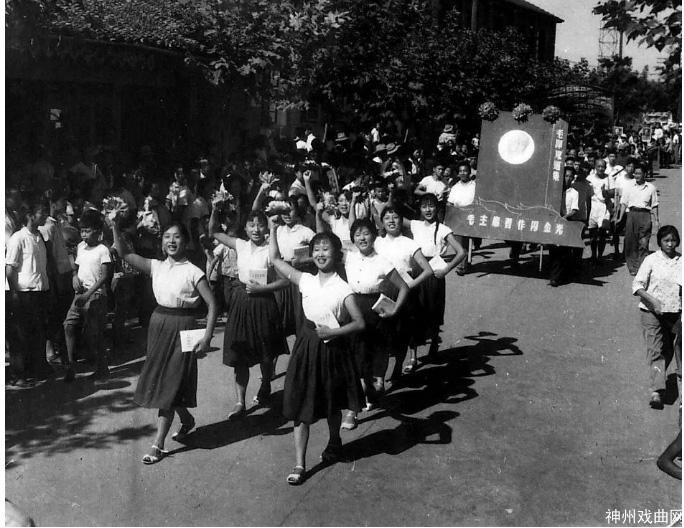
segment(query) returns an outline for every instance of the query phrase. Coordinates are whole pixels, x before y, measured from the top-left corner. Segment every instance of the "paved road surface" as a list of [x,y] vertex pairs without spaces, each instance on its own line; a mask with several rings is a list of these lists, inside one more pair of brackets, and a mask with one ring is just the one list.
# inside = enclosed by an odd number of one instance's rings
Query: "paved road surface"
[[[139,462],[154,437],[154,412],[133,406],[131,398],[144,356],[141,330],[133,330],[138,343],[124,356],[116,358],[113,378],[97,385],[80,378],[70,387],[54,380],[31,389],[6,388],[6,495],[43,525],[313,525],[469,525],[607,525],[607,510],[681,510],[681,483],[658,471],[654,460],[677,434],[679,399],[660,412],[649,409],[644,351],[635,299],[630,294],[631,279],[624,265],[611,264],[583,276],[581,283],[550,289],[533,255],[524,255],[519,270],[508,269],[504,244],[488,241],[475,256],[473,272],[462,278],[452,274],[448,280],[448,307],[439,362],[424,366],[386,397],[385,408],[362,415],[359,429],[344,434],[350,461],[322,469],[314,466],[326,442],[326,425],[313,426],[307,463],[313,473],[302,487],[289,487],[284,479],[294,464],[292,426],[278,415],[283,376],[276,379],[275,409],[253,409],[240,424],[227,424],[226,416],[233,403],[232,372],[221,364],[222,328],[212,343],[218,349],[200,362],[199,407],[195,414],[199,427],[187,447],[169,441],[173,456],[150,468]],[[662,222],[681,226],[681,170],[668,170],[655,180],[660,189]],[[259,371],[255,367],[248,397],[256,391]],[[277,372],[283,374],[287,360],[280,359]]]

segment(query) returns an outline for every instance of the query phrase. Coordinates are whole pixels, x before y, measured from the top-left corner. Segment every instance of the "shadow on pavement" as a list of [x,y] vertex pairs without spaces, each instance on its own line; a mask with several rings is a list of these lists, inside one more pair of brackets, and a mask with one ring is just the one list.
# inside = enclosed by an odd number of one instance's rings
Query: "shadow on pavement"
[[[446,423],[458,417],[458,412],[446,410],[434,412],[425,419],[400,415],[392,416],[400,422],[395,428],[381,430],[359,438],[349,443],[344,445],[344,460],[349,462],[382,454],[398,455],[420,444],[430,444],[441,445],[450,444],[452,439],[452,427]],[[313,468],[312,474],[316,472],[317,468]],[[325,467],[324,463],[319,465]]]
[[199,427],[189,434],[183,442],[184,447],[174,450],[174,454],[197,449],[216,449],[257,436],[267,435],[272,436],[285,435],[292,432],[292,427],[281,428],[289,422],[282,414],[282,390],[272,394],[270,401],[264,412],[256,412],[263,409],[263,407],[252,407],[238,420],[225,420],[208,425]]
[[126,427],[113,431],[91,431],[91,427],[103,416],[130,411],[138,407],[121,392],[97,392],[130,387],[130,382],[116,379],[117,373],[115,369],[108,380],[96,383],[81,376],[68,385],[59,380],[52,380],[27,390],[6,390],[5,415],[5,455],[7,460],[16,457],[27,460],[37,453],[49,456],[81,449],[106,449],[115,444],[152,435],[155,430],[153,425],[138,427]]

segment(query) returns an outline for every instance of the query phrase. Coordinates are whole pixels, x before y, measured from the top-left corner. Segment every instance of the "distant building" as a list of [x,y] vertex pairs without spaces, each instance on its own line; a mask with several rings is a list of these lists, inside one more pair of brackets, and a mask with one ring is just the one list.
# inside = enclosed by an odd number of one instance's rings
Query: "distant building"
[[453,9],[459,12],[461,25],[476,31],[483,28],[501,31],[511,27],[516,29],[526,37],[534,54],[533,58],[545,61],[553,60],[555,53],[556,25],[563,22],[562,19],[524,0],[433,0],[433,4],[440,14]]

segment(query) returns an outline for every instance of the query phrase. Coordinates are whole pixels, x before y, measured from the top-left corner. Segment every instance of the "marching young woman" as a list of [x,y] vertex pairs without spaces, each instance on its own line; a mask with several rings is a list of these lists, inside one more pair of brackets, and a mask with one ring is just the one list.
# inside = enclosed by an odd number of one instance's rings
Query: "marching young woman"
[[[113,247],[128,264],[146,274],[151,276],[154,295],[158,304],[150,319],[147,342],[147,355],[133,399],[140,406],[158,409],[157,435],[149,453],[142,458],[144,464],[156,464],[168,453],[164,448],[166,438],[176,413],[181,421],[181,427],[171,438],[181,439],[195,427],[195,420],[187,409],[197,407],[197,355],[208,350],[212,336],[217,315],[216,303],[205,274],[188,260],[187,253],[189,234],[186,227],[180,222],[173,222],[164,231],[162,237],[162,249],[166,256],[164,260],[150,259],[126,252],[117,223],[112,221]],[[201,300],[208,305],[207,324],[203,337],[194,347],[192,352],[181,352],[180,331],[195,329]]]
[[417,313],[421,315],[414,326],[416,331],[414,338],[417,344],[423,342],[427,339],[431,340],[429,354],[434,354],[438,351],[440,328],[444,322],[446,287],[445,276],[459,264],[466,256],[464,249],[456,239],[450,228],[440,222],[437,215],[439,204],[437,197],[432,194],[423,194],[420,199],[420,220],[410,220],[410,226],[414,241],[418,243],[424,255],[429,261],[437,256],[441,257],[445,255],[449,247],[455,252],[454,258],[443,266],[437,266],[434,261],[430,262],[435,274],[422,282],[418,290],[418,304]]
[[[408,297],[409,289],[406,283],[396,271],[394,265],[376,252],[374,244],[377,237],[377,228],[371,219],[366,218],[357,220],[352,224],[350,232],[354,243],[358,251],[347,252],[345,258],[345,269],[348,282],[356,295],[356,299],[365,322],[365,330],[352,336],[351,344],[366,398],[366,410],[372,409],[375,403],[376,395],[384,391],[384,377],[387,370],[389,360],[390,336],[393,329],[390,320],[399,314]],[[386,286],[398,292],[394,307],[380,305],[377,312],[372,309]],[[343,420],[342,427],[346,429],[355,429],[357,412],[351,409]]]
[[294,421],[294,435],[296,458],[295,467],[286,479],[290,485],[299,485],[305,480],[306,456],[310,425],[322,418],[326,418],[329,430],[329,442],[321,457],[324,462],[332,463],[340,459],[342,452],[342,444],[340,436],[341,412],[344,408],[359,413],[363,400],[363,390],[360,384],[359,375],[345,337],[365,329],[363,319],[350,286],[339,277],[337,270],[342,260],[342,244],[338,237],[331,233],[319,233],[312,238],[309,247],[318,273],[313,274],[298,270],[283,260],[280,255],[276,222],[271,219],[270,258],[275,268],[301,291],[305,320],[297,335],[285,379],[283,413],[285,417]]
[[[309,243],[313,238],[316,232],[301,224],[297,211],[297,197],[291,197],[287,200],[290,205],[289,212],[279,215],[281,224],[277,228],[276,234],[282,260],[301,271],[311,271],[312,260],[310,256],[302,256],[298,250],[305,247],[308,253]],[[290,282],[287,287],[275,293],[282,318],[283,331],[285,336],[294,335],[303,323],[301,296],[298,288],[295,283]]]
[[[392,351],[395,357],[395,365],[389,380],[395,380],[399,378],[402,372],[409,373],[417,367],[416,348],[412,347],[412,357],[407,365],[403,368],[403,363],[406,356],[411,335],[411,328],[417,303],[417,293],[421,284],[434,274],[418,243],[402,234],[403,218],[399,212],[391,206],[386,206],[379,215],[386,234],[384,237],[379,237],[375,242],[376,251],[391,262],[399,274],[406,282],[410,292],[407,304],[396,319],[395,327],[391,336]],[[420,272],[414,279],[412,275],[413,262],[420,268]]]
[[288,285],[287,279],[278,278],[269,258],[269,248],[267,239],[268,221],[264,213],[257,211],[250,212],[246,218],[245,231],[249,240],[243,240],[218,231],[218,214],[214,208],[209,223],[209,233],[219,242],[236,251],[239,282],[239,286],[233,289],[231,304],[228,308],[224,339],[223,363],[234,368],[237,402],[227,417],[231,420],[242,417],[246,411],[245,397],[250,375],[249,368],[260,363],[262,377],[260,389],[253,400],[253,404],[264,404],[271,395],[271,380],[273,376],[273,364],[279,355],[287,353],[287,344],[282,330],[281,319],[274,293]]

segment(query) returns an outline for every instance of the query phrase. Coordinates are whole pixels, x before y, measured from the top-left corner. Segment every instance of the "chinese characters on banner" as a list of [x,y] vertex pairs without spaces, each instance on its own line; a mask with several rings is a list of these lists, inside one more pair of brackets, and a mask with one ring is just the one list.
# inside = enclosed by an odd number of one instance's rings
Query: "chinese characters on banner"
[[474,201],[471,205],[460,207],[448,205],[444,222],[458,235],[501,240],[583,247],[581,236],[583,223],[565,220],[560,214],[563,197],[563,175],[567,137],[567,124],[563,119],[551,124],[538,115],[531,115],[526,123],[517,123],[509,112],[502,112],[494,122],[483,122]]

